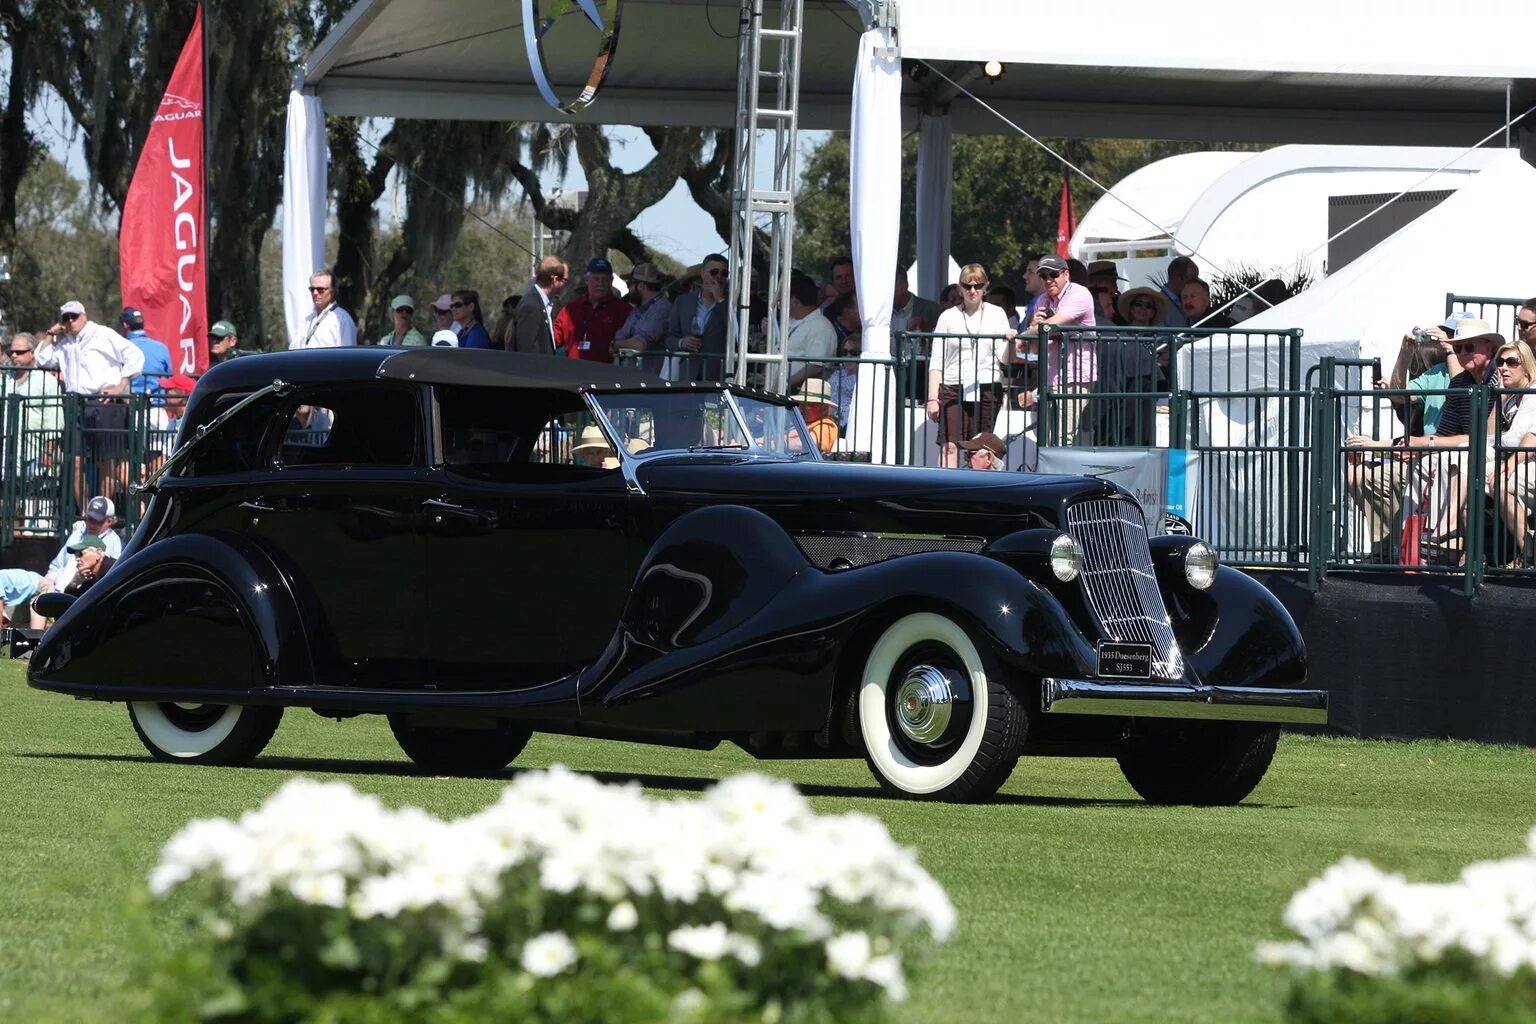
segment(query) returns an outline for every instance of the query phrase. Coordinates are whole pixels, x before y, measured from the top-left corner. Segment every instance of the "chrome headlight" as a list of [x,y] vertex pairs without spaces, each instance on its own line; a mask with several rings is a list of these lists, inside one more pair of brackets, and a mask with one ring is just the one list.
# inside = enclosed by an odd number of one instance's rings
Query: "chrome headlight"
[[1080,575],[1083,560],[1081,548],[1071,535],[1063,533],[1052,542],[1049,554],[1049,563],[1054,574],[1061,582],[1071,582]]
[[1184,560],[1184,570],[1187,582],[1193,589],[1204,591],[1214,584],[1219,564],[1219,559],[1215,551],[1203,542],[1197,541],[1186,550]]

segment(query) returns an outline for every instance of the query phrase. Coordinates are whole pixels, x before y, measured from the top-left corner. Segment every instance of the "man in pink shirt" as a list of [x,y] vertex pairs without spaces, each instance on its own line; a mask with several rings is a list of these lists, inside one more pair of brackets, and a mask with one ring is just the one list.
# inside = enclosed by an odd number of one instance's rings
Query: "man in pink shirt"
[[[1046,380],[1050,389],[1061,394],[1055,441],[1063,444],[1077,437],[1080,418],[1089,392],[1097,378],[1096,342],[1092,335],[1053,333],[1046,354]],[[1066,261],[1058,256],[1044,256],[1036,271],[1044,286],[1041,303],[1017,343],[1019,352],[1038,352],[1041,325],[1096,326],[1094,299],[1087,287],[1070,282]],[[1021,396],[1021,405],[1033,404],[1033,395]]]

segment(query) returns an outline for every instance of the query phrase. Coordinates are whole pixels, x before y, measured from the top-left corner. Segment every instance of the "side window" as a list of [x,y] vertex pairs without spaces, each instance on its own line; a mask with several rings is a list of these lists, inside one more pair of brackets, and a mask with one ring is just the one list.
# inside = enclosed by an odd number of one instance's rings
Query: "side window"
[[278,466],[377,466],[400,467],[422,464],[423,445],[417,393],[413,387],[374,384],[354,387],[308,389],[286,400],[279,414],[283,426],[275,459]]
[[483,387],[437,386],[444,465],[462,475],[509,480],[545,479],[549,473],[572,469],[608,469],[617,467],[617,457],[591,416],[580,395],[564,391],[517,390]]
[[[255,402],[241,411],[200,444],[187,463],[174,472],[179,476],[201,477],[254,471],[262,466],[261,453],[263,439],[282,400],[274,395]],[[210,422],[247,396],[242,393],[222,396],[206,422]]]

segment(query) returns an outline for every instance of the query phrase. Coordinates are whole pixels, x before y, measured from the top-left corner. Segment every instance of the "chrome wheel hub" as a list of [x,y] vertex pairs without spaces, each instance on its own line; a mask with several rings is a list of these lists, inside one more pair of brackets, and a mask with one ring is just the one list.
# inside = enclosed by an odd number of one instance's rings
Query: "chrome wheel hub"
[[948,677],[942,670],[930,665],[917,665],[909,670],[897,688],[895,700],[896,721],[902,732],[910,739],[920,743],[931,744],[945,736],[951,720],[955,698],[954,689]]

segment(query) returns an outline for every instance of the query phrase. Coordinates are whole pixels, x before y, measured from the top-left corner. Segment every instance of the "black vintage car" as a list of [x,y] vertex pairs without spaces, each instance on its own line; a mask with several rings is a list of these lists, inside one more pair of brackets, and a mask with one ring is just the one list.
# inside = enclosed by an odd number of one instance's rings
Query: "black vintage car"
[[153,496],[142,524],[110,574],[71,606],[57,596],[42,603],[59,616],[30,660],[30,685],[78,697],[126,702],[136,732],[157,759],[239,765],[260,753],[287,707],[332,717],[384,713],[405,753],[436,773],[498,772],[541,730],[709,749],[728,740],[761,757],[865,757],[883,787],[911,796],[960,800],[992,795],[1025,753],[1115,756],[1138,793],[1155,802],[1233,803],[1248,795],[1270,765],[1280,723],[1326,721],[1326,693],[1305,688],[1305,647],[1288,613],[1264,588],[1190,537],[1148,538],[1140,506],[1114,485],[1090,478],[884,467],[822,461],[796,409],[782,398],[742,387],[670,385],[636,370],[491,351],[354,349],[248,357],[213,368],[193,393],[177,451],[147,487]]

